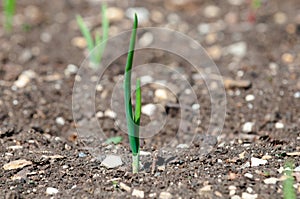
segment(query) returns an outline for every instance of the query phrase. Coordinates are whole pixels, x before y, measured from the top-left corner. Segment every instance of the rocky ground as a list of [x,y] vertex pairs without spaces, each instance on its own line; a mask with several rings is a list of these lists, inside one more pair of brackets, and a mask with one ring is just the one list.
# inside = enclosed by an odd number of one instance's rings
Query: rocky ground
[[[263,0],[261,6],[253,7],[245,0],[207,1],[201,0],[136,1],[132,2],[116,1],[109,3],[108,13],[111,25],[109,33],[110,37],[130,29],[132,23],[131,19],[132,7],[136,8],[140,19],[140,27],[165,27],[184,33],[201,44],[218,67],[223,78],[227,98],[225,123],[222,132],[219,136],[213,134],[207,139],[194,141],[187,150],[184,144],[174,149],[184,148],[182,154],[168,157],[157,155],[157,151],[176,135],[178,128],[187,134],[195,121],[193,117],[184,121],[184,126],[179,126],[181,108],[178,104],[178,96],[188,96],[188,92],[169,90],[156,85],[148,85],[143,88],[143,125],[149,121],[152,104],[161,103],[166,112],[166,124],[159,134],[143,141],[141,155],[143,168],[138,175],[131,174],[130,162],[128,158],[130,151],[126,134],[115,124],[116,114],[110,106],[114,85],[124,72],[125,57],[121,57],[111,63],[104,75],[104,83],[98,85],[96,95],[96,111],[88,116],[97,120],[107,138],[122,136],[116,144],[105,142],[98,144],[103,152],[115,155],[98,158],[77,133],[76,126],[84,124],[85,118],[81,118],[75,124],[72,113],[72,91],[76,74],[85,56],[86,43],[79,32],[75,18],[76,14],[81,14],[94,31],[101,31],[100,3],[96,1],[45,1],[25,0],[17,3],[17,13],[14,19],[14,30],[9,35],[0,28],[0,122],[0,167],[0,195],[5,198],[35,198],[39,197],[68,198],[133,198],[230,198],[234,199],[283,198],[284,166],[287,162],[293,162],[294,189],[300,197],[300,133],[299,129],[300,71],[299,63],[300,59],[300,25],[299,4],[297,0],[283,1],[276,0],[272,1]],[[177,56],[159,52],[141,51],[136,58],[136,65],[152,62],[165,64],[184,75],[197,95],[198,101],[189,101],[189,96],[184,101],[190,110],[200,110],[200,119],[197,124],[197,133],[201,134],[208,128],[211,110],[208,91],[202,79],[187,61]],[[138,44],[152,43],[151,34],[140,34]],[[154,81],[159,80],[164,70],[149,74],[144,79]],[[169,75],[166,81],[171,85],[176,85],[176,76]]]

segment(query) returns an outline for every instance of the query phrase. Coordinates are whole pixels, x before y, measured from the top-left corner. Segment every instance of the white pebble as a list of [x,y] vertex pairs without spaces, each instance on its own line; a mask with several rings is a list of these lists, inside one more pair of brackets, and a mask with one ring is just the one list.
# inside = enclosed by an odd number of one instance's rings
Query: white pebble
[[249,173],[245,173],[244,176],[250,179],[254,178],[253,177],[253,175]]
[[198,30],[200,33],[201,34],[208,34],[209,33],[211,28],[210,25],[211,24],[206,23],[202,23],[198,25]]
[[139,41],[139,43],[141,46],[142,47],[146,47],[152,44],[152,43],[154,39],[154,37],[152,33],[151,32],[147,32],[143,34]]
[[284,124],[280,122],[276,122],[278,123],[275,123],[275,128],[278,129],[283,129],[284,128]]
[[57,117],[56,119],[56,123],[59,125],[64,125],[65,123],[65,121],[63,117]]
[[262,165],[264,165],[269,161],[261,159],[253,157],[251,159],[251,166],[254,167]]
[[153,78],[151,76],[147,75],[145,76],[140,77],[141,84],[142,83],[144,83],[145,84],[153,82]]
[[59,191],[58,189],[52,187],[48,187],[46,190],[46,194],[51,195],[57,194]]
[[179,146],[178,144],[176,148],[183,149],[188,148],[190,147],[186,144],[179,144]]
[[253,122],[247,122],[243,125],[242,130],[244,133],[248,133],[252,132],[254,124]]
[[68,78],[68,76],[76,74],[78,70],[78,67],[77,66],[73,64],[69,64],[65,70],[64,72],[65,76],[67,76]]
[[155,92],[155,96],[159,99],[164,100],[168,99],[168,96],[166,90],[162,89],[157,89]]
[[230,198],[232,199],[242,199],[239,197],[241,196],[235,195]]
[[251,94],[250,94],[246,96],[245,99],[245,100],[249,102],[249,101],[253,101],[255,98],[255,96]]
[[102,111],[98,111],[96,114],[96,117],[99,118],[103,118],[104,117],[104,113]]
[[132,196],[135,196],[139,198],[144,198],[144,191],[139,191],[141,190],[134,189],[132,193]]
[[247,45],[246,43],[242,41],[242,42],[235,43],[231,45],[228,46],[226,50],[227,52],[228,53],[233,55],[233,56],[241,58],[245,56],[247,51]]
[[244,0],[228,0],[228,2],[232,5],[238,6],[243,4],[244,2]]
[[172,199],[173,197],[171,193],[167,192],[161,192],[159,196],[159,199]]
[[108,155],[101,163],[101,165],[109,169],[118,167],[122,165],[123,163],[121,159],[121,157],[114,155]]
[[210,6],[205,7],[204,12],[204,16],[208,18],[214,18],[218,16],[219,16],[221,9],[219,7],[212,5],[208,5]]
[[300,91],[295,93],[294,94],[294,98],[298,98],[296,99],[300,98]]
[[276,184],[279,179],[278,178],[270,177],[272,178],[268,178],[264,180],[264,183],[267,184]]
[[30,81],[32,79],[36,77],[36,73],[35,72],[31,70],[29,70],[22,72],[22,73],[18,78],[18,80],[14,82],[14,86],[16,86],[18,88],[22,88],[26,86]]
[[142,106],[141,112],[146,115],[149,116],[153,115],[154,114],[156,110],[156,106],[153,104],[149,104]]
[[104,116],[108,117],[112,119],[116,118],[117,114],[113,111],[109,109],[104,112]]
[[259,196],[256,194],[250,194],[245,192],[243,193],[242,194],[242,199],[255,199]]
[[200,106],[199,104],[193,104],[192,107],[193,110],[199,110]]

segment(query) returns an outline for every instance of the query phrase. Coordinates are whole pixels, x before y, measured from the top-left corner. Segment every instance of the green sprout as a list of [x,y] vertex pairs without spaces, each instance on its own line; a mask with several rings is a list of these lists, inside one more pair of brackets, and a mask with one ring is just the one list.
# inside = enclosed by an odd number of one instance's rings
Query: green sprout
[[4,15],[5,19],[4,22],[4,27],[7,32],[10,32],[12,30],[13,18],[15,12],[15,8],[16,4],[15,0],[3,0]]
[[132,172],[134,173],[138,173],[139,167],[139,130],[141,111],[141,94],[140,81],[141,80],[137,79],[136,84],[136,99],[135,112],[133,116],[133,113],[131,99],[131,72],[133,61],[135,44],[138,21],[137,16],[135,13],[134,23],[131,36],[128,55],[127,57],[127,61],[125,71],[124,89],[125,109],[129,140],[132,153]]
[[285,167],[285,172],[286,178],[283,183],[283,193],[284,199],[296,199],[296,195],[295,190],[293,186],[294,182],[294,179],[292,175],[293,171],[293,163],[291,162],[287,162],[284,167]]
[[[83,18],[79,15],[76,16],[78,26],[79,26],[81,32],[87,43],[87,47],[89,52],[91,53],[90,57],[90,61],[93,65],[93,67],[98,65],[101,63],[102,55],[103,55],[106,44],[108,37],[109,25],[109,21],[107,17],[107,8],[106,4],[102,4],[102,38],[98,32],[97,31],[93,40],[93,38],[91,32],[88,28],[86,24],[84,22]],[[102,45],[97,48],[97,46],[101,44],[102,42]]]

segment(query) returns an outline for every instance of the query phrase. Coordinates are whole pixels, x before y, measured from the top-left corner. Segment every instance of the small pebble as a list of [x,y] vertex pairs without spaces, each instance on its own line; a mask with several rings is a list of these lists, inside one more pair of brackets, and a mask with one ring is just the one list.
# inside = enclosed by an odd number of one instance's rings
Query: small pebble
[[284,128],[284,124],[280,122],[276,122],[275,124],[275,128],[278,129],[283,129]]
[[294,98],[298,99],[299,97],[300,99],[300,91],[299,91],[295,93],[294,94]]
[[272,178],[268,178],[264,180],[264,183],[267,184],[276,184],[279,179],[278,178],[270,177]]
[[208,34],[211,30],[211,25],[206,23],[202,23],[198,25],[198,30],[200,33],[201,34]]
[[153,82],[153,78],[151,76],[148,75],[140,77],[141,84],[142,83],[144,84],[151,83]]
[[153,115],[154,114],[156,110],[156,106],[153,104],[146,104],[148,105],[143,105],[141,109],[141,112],[146,115],[149,116]]
[[214,18],[218,16],[219,16],[221,9],[218,7],[214,5],[208,5],[210,6],[205,7],[203,13],[205,17],[210,18]]
[[242,194],[242,199],[255,199],[259,196],[256,194],[251,194],[244,192]]
[[192,107],[193,110],[199,110],[200,108],[200,104],[193,104]]
[[232,5],[238,6],[243,4],[245,1],[246,0],[228,0],[228,2]]
[[65,123],[65,121],[63,117],[57,117],[55,121],[56,121],[57,124],[63,126]]
[[285,24],[287,20],[287,17],[285,13],[281,12],[277,12],[276,14],[275,12],[274,19],[275,23],[279,24],[280,25]]
[[132,193],[132,196],[134,196],[138,198],[144,198],[144,191],[139,191],[141,190],[134,189]]
[[294,56],[292,54],[288,53],[284,53],[281,58],[283,62],[289,64],[294,62]]
[[214,45],[212,46],[207,48],[207,52],[210,57],[214,60],[219,60],[221,58],[222,54],[222,50],[220,45]]
[[151,32],[147,32],[143,34],[139,40],[139,45],[140,43],[141,47],[146,47],[152,44],[152,43],[154,39],[154,37],[152,33]]
[[110,117],[108,118],[115,119],[117,116],[117,114],[113,111],[109,109],[105,111],[104,114],[105,117]]
[[189,145],[185,144],[179,144],[179,146],[178,144],[176,148],[182,149],[189,148]]
[[252,84],[250,81],[246,80],[235,80],[227,78],[227,79],[224,80],[224,85],[226,89],[241,88],[246,88],[244,89],[251,87],[251,83]]
[[159,196],[159,199],[172,199],[173,197],[171,193],[167,192],[161,192]]
[[103,118],[104,117],[104,113],[102,111],[98,111],[96,114],[96,117],[99,118]]
[[102,165],[107,168],[109,169],[118,167],[122,165],[123,163],[121,159],[121,157],[114,155],[109,155],[101,162],[101,166]]
[[244,176],[250,179],[253,179],[253,175],[249,173],[245,173]]
[[110,22],[116,22],[121,21],[124,17],[124,13],[122,9],[115,7],[111,7],[107,8],[107,17]]
[[36,77],[36,73],[34,71],[30,70],[25,70],[27,71],[22,72],[20,76],[19,76],[17,81],[14,82],[14,86],[16,86],[18,88],[22,88],[26,86],[31,80],[32,79]]
[[119,186],[121,186],[119,187],[127,192],[131,192],[131,188],[129,186],[122,182],[120,182]]
[[235,195],[230,198],[232,199],[242,199],[239,197],[241,196]]
[[244,133],[249,133],[253,131],[253,129],[254,123],[252,122],[247,122],[243,125],[242,130]]
[[245,56],[247,52],[247,46],[246,42],[240,41],[242,42],[235,43],[231,45],[226,48],[226,52],[233,55],[233,56],[241,58]]
[[71,41],[71,43],[72,45],[81,49],[85,49],[87,45],[87,43],[84,37],[74,37]]
[[87,156],[85,153],[81,152],[79,152],[78,156],[81,158],[83,158]]
[[77,73],[78,69],[78,67],[77,66],[73,64],[69,64],[65,70],[64,71],[65,76],[69,77],[71,75],[75,75]]
[[32,164],[32,162],[30,161],[28,161],[24,159],[22,159],[18,160],[12,161],[8,163],[3,165],[3,169],[6,170],[10,170],[19,169]]
[[60,191],[57,189],[52,187],[48,187],[46,190],[46,194],[49,195],[53,195],[58,193]]
[[45,32],[43,32],[40,36],[41,41],[45,43],[49,43],[52,39],[52,37],[49,33]]
[[247,102],[252,101],[255,99],[255,96],[251,94],[250,94],[246,96],[245,99]]
[[261,159],[253,157],[251,159],[251,166],[254,167],[262,165],[264,165],[269,161]]

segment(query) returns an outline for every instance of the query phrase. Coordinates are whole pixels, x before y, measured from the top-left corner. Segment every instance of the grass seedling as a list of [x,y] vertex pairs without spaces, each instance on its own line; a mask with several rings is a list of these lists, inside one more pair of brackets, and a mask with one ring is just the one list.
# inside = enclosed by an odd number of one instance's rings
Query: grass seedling
[[3,0],[4,17],[5,18],[4,21],[4,27],[7,32],[10,32],[12,30],[13,20],[13,15],[14,17],[16,3],[15,0]]
[[133,27],[130,42],[129,49],[125,71],[124,86],[124,90],[125,108],[128,131],[129,140],[132,153],[132,172],[134,173],[138,173],[139,169],[139,149],[140,145],[139,140],[139,130],[141,111],[141,94],[140,81],[141,80],[137,79],[136,86],[136,99],[135,112],[133,116],[133,110],[131,100],[131,71],[133,62],[135,43],[136,38],[136,34],[138,23],[137,15],[135,14],[134,24]]
[[284,167],[285,169],[285,174],[286,178],[283,183],[283,193],[284,199],[296,199],[296,195],[295,190],[293,186],[294,182],[294,179],[292,175],[293,171],[293,163],[291,162],[287,162]]
[[[93,40],[93,38],[91,32],[88,28],[81,16],[79,15],[76,16],[78,26],[79,26],[81,32],[87,43],[87,47],[89,52],[90,52],[90,61],[93,65],[92,64],[93,68],[96,64],[97,67],[101,62],[102,56],[103,55],[106,44],[108,37],[109,25],[109,21],[107,17],[107,8],[106,4],[102,4],[102,38],[98,32],[97,31]],[[102,42],[102,46],[96,47],[101,44]]]

